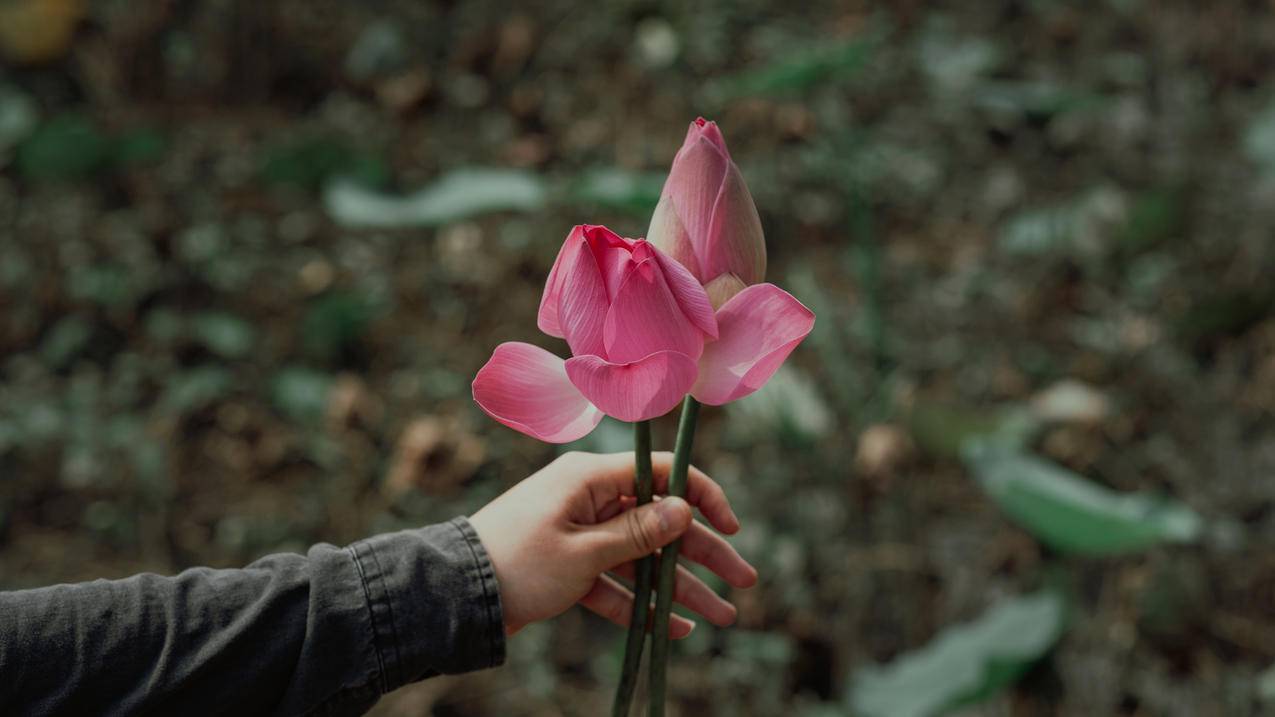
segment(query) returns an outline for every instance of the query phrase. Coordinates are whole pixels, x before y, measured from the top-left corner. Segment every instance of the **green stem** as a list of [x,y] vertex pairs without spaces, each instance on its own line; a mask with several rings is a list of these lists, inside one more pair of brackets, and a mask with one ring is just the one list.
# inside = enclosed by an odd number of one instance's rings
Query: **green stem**
[[[613,717],[627,717],[638,676],[646,632],[654,567],[654,556],[647,556],[636,561],[633,611],[626,641],[624,664],[612,711]],[[638,506],[651,502],[653,494],[653,483],[651,457],[651,434],[649,421],[634,422],[635,486]]]
[[[650,663],[650,717],[663,717],[665,710],[665,698],[667,682],[667,665],[670,645],[669,630],[678,556],[681,540],[679,539],[661,549],[659,564],[659,579],[656,594],[656,602],[652,628],[652,647]],[[700,404],[688,394],[684,400],[675,447],[674,458],[668,481],[668,496],[684,497],[695,428]]]

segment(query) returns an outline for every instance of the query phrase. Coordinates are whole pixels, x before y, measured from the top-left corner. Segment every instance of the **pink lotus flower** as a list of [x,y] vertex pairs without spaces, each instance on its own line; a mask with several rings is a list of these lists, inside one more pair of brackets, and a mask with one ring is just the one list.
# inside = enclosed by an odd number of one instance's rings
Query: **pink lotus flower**
[[473,381],[473,398],[486,413],[506,426],[553,444],[573,441],[592,431],[604,414],[626,421],[647,420],[669,412],[688,392],[704,403],[717,405],[748,395],[764,384],[812,327],[814,315],[785,292],[767,283],[747,288],[714,313],[703,287],[687,269],[645,241],[622,238],[603,226],[576,226],[568,236],[549,275],[538,313],[538,328],[552,336],[565,338],[574,356],[566,361],[530,343],[509,342],[499,345]]
[[745,287],[763,281],[766,268],[766,252],[760,218],[742,175],[730,156],[723,137],[715,122],[698,118],[690,125],[683,145],[676,155],[648,230],[647,239],[682,264],[704,285],[715,307],[719,307]]

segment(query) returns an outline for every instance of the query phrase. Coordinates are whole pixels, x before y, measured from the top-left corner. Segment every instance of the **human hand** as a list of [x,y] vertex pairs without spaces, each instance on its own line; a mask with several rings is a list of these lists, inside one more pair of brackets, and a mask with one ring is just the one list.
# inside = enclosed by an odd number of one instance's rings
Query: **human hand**
[[[634,460],[632,452],[603,455],[573,452],[563,455],[475,513],[470,519],[490,557],[500,586],[506,632],[512,634],[531,622],[555,617],[577,603],[619,625],[628,626],[632,614],[633,594],[608,573],[632,579],[635,561],[682,536],[681,555],[708,568],[736,588],[754,586],[758,573],[723,538],[692,518],[691,504],[716,528],[727,535],[737,532],[740,526],[720,486],[693,466],[688,472],[686,499],[665,498],[637,509],[634,494]],[[674,600],[719,626],[729,625],[736,618],[736,609],[684,567],[678,566]],[[652,453],[655,493],[665,492],[673,454]],[[695,624],[689,620],[674,614],[669,633],[674,640],[688,636]]]

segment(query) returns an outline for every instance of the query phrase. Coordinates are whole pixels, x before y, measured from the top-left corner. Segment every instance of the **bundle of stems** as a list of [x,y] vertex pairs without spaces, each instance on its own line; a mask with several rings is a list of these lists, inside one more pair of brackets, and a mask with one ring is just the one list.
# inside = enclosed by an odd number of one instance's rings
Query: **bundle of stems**
[[[681,538],[661,549],[658,559],[653,554],[638,561],[635,569],[634,606],[627,638],[623,668],[612,711],[613,717],[624,717],[628,715],[637,680],[648,623],[651,631],[652,646],[649,669],[649,717],[664,717],[671,610]],[[700,403],[688,395],[683,402],[672,467],[669,473],[667,495],[685,497],[691,451]],[[649,421],[634,423],[635,449],[635,492],[639,506],[653,500],[650,428]],[[652,581],[658,561],[658,580],[654,592],[655,602],[653,614],[651,609]]]

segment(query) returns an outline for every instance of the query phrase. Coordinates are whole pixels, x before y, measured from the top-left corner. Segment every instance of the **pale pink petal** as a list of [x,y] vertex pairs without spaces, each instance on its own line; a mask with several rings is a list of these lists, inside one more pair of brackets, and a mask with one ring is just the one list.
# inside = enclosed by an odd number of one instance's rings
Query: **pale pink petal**
[[666,282],[658,260],[652,257],[637,264],[625,280],[606,314],[603,330],[603,344],[606,352],[593,352],[615,363],[630,363],[656,352],[670,350],[698,359],[703,349],[704,334],[683,312]]
[[705,289],[686,267],[657,249],[653,254],[659,263],[669,288],[683,312],[693,323],[711,338],[717,338],[718,334],[714,310]]
[[473,398],[485,412],[500,423],[540,440],[552,443],[563,443],[575,440],[591,432],[604,415],[585,398],[568,377],[563,360],[539,347],[519,342],[509,342],[498,345],[492,356],[478,373],[472,384]]
[[571,273],[572,265],[580,256],[579,245],[585,242],[583,235],[584,226],[578,224],[570,231],[558,253],[547,280],[538,311],[537,324],[542,332],[558,338],[564,338],[564,332],[559,318],[558,311],[563,284]]
[[746,284],[755,284],[764,280],[767,260],[763,231],[756,207],[742,175],[733,161],[729,166],[712,212],[712,220],[699,252],[701,274],[709,280],[726,273],[734,274]]
[[705,280],[699,269],[699,264],[692,241],[675,208],[671,197],[666,194],[661,196],[653,213],[646,237],[647,241],[682,265],[702,284]]
[[729,166],[730,162],[711,141],[701,136],[688,142],[676,155],[662,193],[669,197],[689,236],[702,264],[703,256],[701,243],[705,238],[710,228],[712,213]]
[[697,365],[691,357],[675,351],[660,351],[631,363],[611,363],[597,356],[578,356],[566,361],[566,372],[572,382],[592,403],[608,415],[624,421],[641,421],[661,416],[676,406],[695,382]]
[[572,244],[575,255],[564,263],[565,275],[559,295],[558,322],[574,355],[601,354],[603,350],[603,327],[609,304],[603,278],[587,241],[582,240]]
[[815,315],[790,294],[771,284],[755,284],[738,293],[718,310],[717,317],[720,339],[707,344],[699,363],[699,378],[690,393],[698,400],[709,405],[720,405],[746,396],[761,387],[812,329]]

